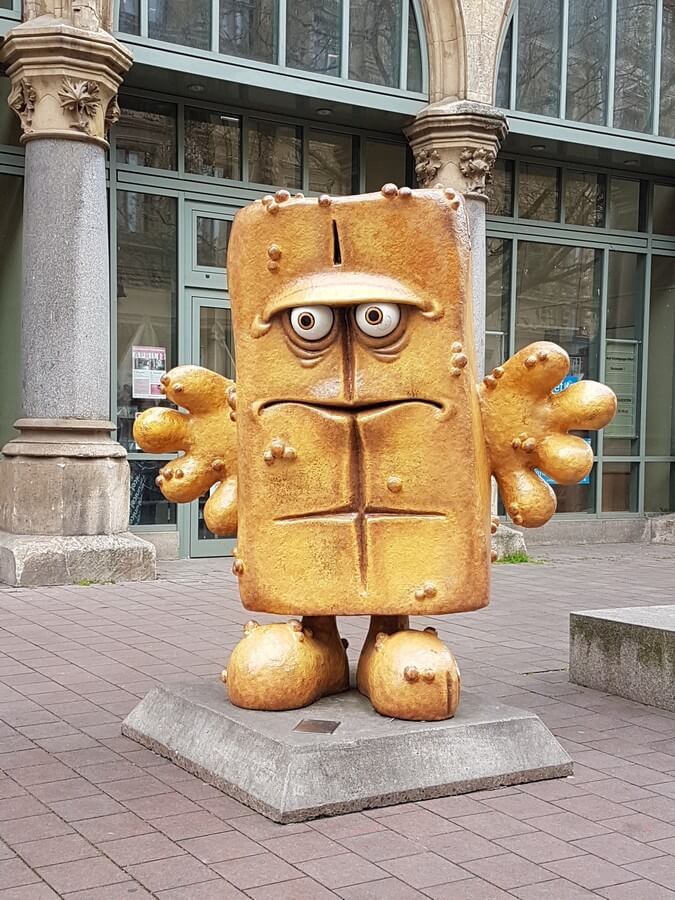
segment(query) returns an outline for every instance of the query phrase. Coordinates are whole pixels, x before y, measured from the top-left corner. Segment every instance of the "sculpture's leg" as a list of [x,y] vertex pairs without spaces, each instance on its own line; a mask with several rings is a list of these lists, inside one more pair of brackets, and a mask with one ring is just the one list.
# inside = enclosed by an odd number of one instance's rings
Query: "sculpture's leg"
[[460,693],[460,674],[454,657],[432,627],[419,631],[408,629],[408,618],[404,616],[373,616],[358,665],[357,682],[359,691],[369,697],[376,711],[383,715],[403,719],[421,721],[440,720],[452,717],[457,709]]
[[222,673],[222,679],[227,685],[230,700],[234,705],[245,708],[263,710],[282,710],[303,707],[326,695],[348,690],[349,684],[349,672],[345,642],[340,639],[334,616],[318,616],[267,625],[250,622],[244,628],[245,635],[232,652],[227,669]]

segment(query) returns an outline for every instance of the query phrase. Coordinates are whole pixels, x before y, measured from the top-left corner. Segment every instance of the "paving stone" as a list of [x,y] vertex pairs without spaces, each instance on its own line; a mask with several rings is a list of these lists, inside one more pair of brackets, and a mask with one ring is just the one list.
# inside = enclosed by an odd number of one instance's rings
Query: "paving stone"
[[115,884],[129,880],[127,874],[110,861],[102,857],[60,863],[44,867],[38,868],[37,873],[60,894],[83,890]]
[[625,835],[614,833],[579,840],[574,842],[575,846],[586,852],[591,853],[617,865],[626,865],[630,863],[652,858],[661,855],[662,851],[655,845],[649,845],[633,839]]
[[186,886],[212,879],[213,871],[202,863],[186,854],[150,862],[127,866],[125,871],[153,893],[170,888]]
[[[336,894],[312,879],[307,877],[303,877],[280,884],[267,885],[249,889],[247,893],[255,900],[282,900],[285,896],[294,900],[334,900]],[[392,900],[398,895],[390,893],[387,900]]]
[[506,892],[496,886],[478,878],[470,878],[463,880],[426,888],[424,893],[434,900],[510,900],[514,895],[510,892]]
[[181,815],[158,819],[153,821],[153,826],[161,831],[174,840],[179,840],[231,831],[233,830],[228,824],[205,810]]
[[510,894],[523,900],[596,900],[598,894],[587,890],[576,884],[565,879],[557,878],[553,880],[533,885],[513,889]]
[[549,880],[554,877],[550,871],[515,854],[509,852],[499,856],[465,862],[463,865],[465,869],[489,882],[507,890],[508,889]]
[[11,846],[27,841],[72,833],[73,829],[67,824],[55,815],[49,814],[19,818],[11,822],[0,822],[0,837]]
[[570,841],[607,833],[607,828],[600,824],[595,823],[569,812],[561,812],[556,814],[530,819],[529,825],[559,838],[564,841]]
[[607,829],[618,832],[642,841],[649,842],[666,838],[675,837],[675,827],[656,818],[640,813],[633,814],[606,820],[603,824]]
[[[423,894],[403,882],[393,878],[385,879],[348,887],[340,888],[335,893],[329,892],[327,896],[335,897],[336,895],[346,900],[422,900],[430,895]],[[270,894],[268,900],[278,900]],[[289,887],[293,888],[294,882],[289,882]],[[258,896],[254,892],[253,896],[258,900]]]
[[[235,830],[228,831],[180,841],[182,847],[202,862],[207,864],[245,857],[259,855],[262,849],[260,845]],[[282,838],[277,840],[288,840],[288,838]]]
[[395,859],[384,860],[379,864],[387,871],[414,887],[422,889],[435,885],[450,883],[461,880],[466,877],[466,871],[431,851],[410,856],[405,856]]
[[669,855],[654,859],[628,864],[627,868],[631,871],[662,886],[670,889],[675,886],[675,857]]
[[75,828],[86,838],[95,843],[101,843],[110,840],[144,834],[152,831],[152,826],[131,813],[124,813],[90,819],[73,823]]
[[179,856],[184,852],[181,847],[164,836],[156,833],[151,833],[100,843],[98,845],[98,849],[120,866],[125,866]]
[[[386,871],[352,852],[340,855],[298,863],[298,868],[329,888],[336,888],[359,884],[364,882],[381,880],[387,876]],[[231,880],[224,870],[223,872],[229,880]]]
[[535,863],[544,863],[556,860],[582,855],[585,851],[576,846],[551,835],[537,832],[527,834],[495,839],[500,849],[511,851]]
[[263,842],[265,847],[276,855],[290,863],[295,863],[312,859],[320,858],[345,852],[344,847],[324,836],[310,831],[310,832],[273,838]]
[[39,878],[31,868],[19,859],[15,858],[0,861],[0,887],[4,889],[12,888],[36,882],[39,882]]
[[[244,890],[269,884],[276,884],[301,877],[302,872],[270,853],[266,852],[257,855],[235,860],[214,864],[213,869],[223,875],[226,879],[237,887]],[[318,860],[299,864],[301,868],[315,864],[325,862],[325,860]]]
[[639,880],[628,883],[598,889],[597,894],[601,895],[609,900],[675,900],[675,891],[663,887],[651,881],[643,880]]
[[420,845],[403,836],[387,830],[353,837],[340,839],[340,843],[346,848],[364,858],[376,862],[380,860],[392,859],[402,856],[407,856],[420,853],[421,849]]
[[59,900],[59,895],[54,892],[50,887],[43,882],[36,882],[27,885],[4,889],[0,889],[0,900]]
[[71,834],[27,842],[16,845],[16,850],[26,863],[34,868],[42,866],[81,859],[97,855],[97,850],[92,845],[77,834]]
[[[215,874],[217,879],[187,886],[161,891],[154,895],[159,900],[245,900],[252,895],[246,895]],[[281,896],[277,895],[280,900]]]
[[636,880],[632,873],[625,868],[613,864],[596,856],[589,855],[547,863],[546,867],[557,874],[581,886],[591,890],[610,885]]

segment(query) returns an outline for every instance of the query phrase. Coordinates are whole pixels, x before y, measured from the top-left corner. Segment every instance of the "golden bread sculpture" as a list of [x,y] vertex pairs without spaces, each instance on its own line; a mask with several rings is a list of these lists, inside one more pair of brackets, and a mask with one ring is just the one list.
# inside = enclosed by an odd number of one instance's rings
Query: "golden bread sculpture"
[[470,238],[464,198],[451,189],[413,190],[386,184],[380,193],[349,197],[304,198],[281,189],[237,213],[229,242],[228,271],[237,364],[237,384],[199,367],[181,366],[162,377],[166,397],[187,412],[166,408],[149,409],[136,420],[134,438],[146,451],[184,453],[163,467],[157,481],[167,499],[185,503],[219,485],[206,504],[206,523],[215,534],[238,535],[233,567],[245,609],[294,617],[283,624],[249,623],[223,674],[232,704],[264,711],[297,708],[350,686],[345,642],[339,636],[335,616],[370,615],[370,629],[358,664],[357,687],[382,715],[414,720],[439,720],[453,716],[459,702],[460,677],[456,662],[433,628],[411,630],[408,618],[475,610],[489,603],[491,476],[495,476],[509,515],[520,526],[542,526],[555,510],[555,494],[535,468],[564,485],[580,481],[592,467],[592,452],[585,440],[568,432],[602,428],[615,414],[616,398],[609,388],[587,380],[553,394],[570,367],[566,351],[546,341],[526,347],[476,385],[471,300]]

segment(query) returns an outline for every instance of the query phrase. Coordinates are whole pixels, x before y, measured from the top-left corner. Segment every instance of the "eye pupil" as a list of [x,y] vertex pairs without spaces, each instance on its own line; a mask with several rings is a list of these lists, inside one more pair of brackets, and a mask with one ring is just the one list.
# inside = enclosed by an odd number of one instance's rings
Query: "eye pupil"
[[304,329],[309,330],[314,327],[315,323],[315,319],[313,315],[309,313],[305,312],[299,318],[299,325]]
[[366,318],[369,323],[373,325],[380,324],[383,318],[383,314],[379,309],[375,307],[371,307],[366,313]]

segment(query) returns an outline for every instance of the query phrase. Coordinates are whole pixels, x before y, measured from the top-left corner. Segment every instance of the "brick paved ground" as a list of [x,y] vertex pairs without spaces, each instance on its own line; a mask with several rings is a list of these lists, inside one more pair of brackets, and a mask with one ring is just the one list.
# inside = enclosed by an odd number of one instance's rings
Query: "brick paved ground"
[[[156,682],[215,676],[246,619],[224,560],[165,564],[162,579],[154,583],[0,591],[0,898],[94,900],[156,897],[162,900],[305,900],[309,898],[479,900],[516,897],[522,900],[605,898],[609,900],[662,900],[675,897],[675,715],[570,685],[566,675],[568,610],[675,602],[675,555],[672,548],[617,546],[540,549],[546,565],[495,566],[493,604],[485,611],[433,621],[460,659],[465,687],[538,712],[569,749],[577,765],[572,778],[402,806],[291,826],[277,826],[119,735],[119,721]],[[343,620],[343,631],[358,650],[361,624]]]

